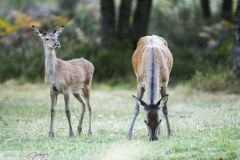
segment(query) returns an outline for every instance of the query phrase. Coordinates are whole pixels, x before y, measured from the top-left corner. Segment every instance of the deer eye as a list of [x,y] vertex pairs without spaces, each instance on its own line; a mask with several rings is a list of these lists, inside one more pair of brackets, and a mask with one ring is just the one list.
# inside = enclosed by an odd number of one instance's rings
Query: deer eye
[[158,124],[162,123],[161,122],[161,120],[159,120]]
[[147,121],[145,119],[144,121],[146,125],[149,125]]
[[49,41],[51,39],[47,38],[46,37],[45,41]]

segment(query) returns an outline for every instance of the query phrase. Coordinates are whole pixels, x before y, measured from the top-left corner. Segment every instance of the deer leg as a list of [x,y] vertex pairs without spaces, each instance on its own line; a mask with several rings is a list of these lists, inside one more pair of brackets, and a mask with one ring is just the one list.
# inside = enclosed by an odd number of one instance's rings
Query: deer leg
[[49,138],[54,137],[54,123],[55,113],[55,109],[57,101],[57,92],[51,90],[50,92],[51,102],[51,110],[50,108],[51,113],[51,117],[50,126],[48,138],[49,136]]
[[79,136],[81,134],[82,130],[82,126],[85,110],[85,104],[80,94],[72,94],[74,95],[77,100],[78,98],[78,100],[82,105],[81,113],[80,114],[80,118],[77,130],[78,130]]
[[[127,137],[129,140],[132,139],[132,135],[135,122],[137,117],[139,113],[139,104],[137,103],[135,107],[134,114],[133,112],[133,117],[129,128]],[[142,98],[144,94],[144,88],[142,87],[138,87],[137,92],[137,96],[139,99],[143,99]]]
[[70,96],[69,93],[64,93],[65,108],[65,111],[66,115],[69,125],[69,135],[70,137],[74,136],[71,123],[71,114],[69,108],[69,100]]
[[[157,132],[159,133],[157,133],[159,137],[160,133],[160,126],[158,126],[158,131]],[[159,123],[159,125],[160,125],[160,124]]]
[[92,122],[91,108],[90,101],[90,91],[88,86],[84,88],[83,91],[84,97],[85,97],[88,110],[88,128],[89,126],[88,131],[88,135],[91,136],[92,134],[91,124]]
[[[167,103],[166,101],[166,105],[162,107],[164,108],[162,110],[165,117],[166,123],[167,124],[168,136],[171,136],[172,133],[171,130],[168,118],[168,114]],[[161,92],[160,90],[161,94],[161,97],[163,97],[167,94],[167,90],[166,86],[162,86],[164,87],[161,87]]]

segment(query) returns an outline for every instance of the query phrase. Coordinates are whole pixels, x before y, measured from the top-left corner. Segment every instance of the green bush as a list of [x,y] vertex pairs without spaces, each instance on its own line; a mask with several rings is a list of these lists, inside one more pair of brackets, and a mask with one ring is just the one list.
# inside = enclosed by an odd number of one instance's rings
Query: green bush
[[192,87],[203,91],[209,91],[214,92],[225,91],[231,93],[240,93],[240,88],[236,86],[240,86],[240,82],[239,81],[231,72],[227,71],[223,71],[219,72],[219,70],[216,74],[216,71],[210,71],[212,72],[206,72],[204,73],[200,72],[196,72],[196,73],[193,77],[190,84],[191,84]]
[[26,79],[29,81],[36,81],[42,78],[44,74],[44,61],[43,54],[40,49],[40,51],[30,54],[21,53],[21,54],[10,53],[8,52],[0,54],[1,63],[0,64],[0,81],[4,81],[9,79],[13,79],[22,78]]
[[174,62],[172,71],[171,76],[173,79],[174,80],[185,80],[190,79],[195,72],[198,67],[200,59],[201,56],[199,55],[190,53],[187,49],[176,49],[176,48],[171,51],[173,55]]

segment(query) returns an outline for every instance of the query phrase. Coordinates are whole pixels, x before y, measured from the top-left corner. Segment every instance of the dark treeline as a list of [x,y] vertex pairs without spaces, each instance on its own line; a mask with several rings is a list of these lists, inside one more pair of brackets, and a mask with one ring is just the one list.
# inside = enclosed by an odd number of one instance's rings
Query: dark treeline
[[239,77],[240,77],[240,0],[238,0],[236,14],[236,26],[234,37],[234,41],[232,53],[231,62],[231,69],[236,76]]
[[[0,56],[1,61],[0,66],[0,80],[3,81],[13,78],[21,78],[34,81],[43,79],[44,67],[43,51],[42,45],[37,38],[32,35],[31,24],[34,24],[44,29],[53,29],[57,26],[62,25],[66,25],[64,33],[60,39],[63,47],[58,52],[58,57],[65,59],[77,58],[82,56],[88,59],[94,63],[96,69],[95,76],[95,81],[113,80],[126,80],[134,76],[131,64],[131,57],[137,41],[142,36],[155,34],[162,36],[167,40],[174,57],[174,65],[172,75],[172,80],[187,80],[191,79],[200,72],[204,74],[213,70],[221,72],[229,71],[237,75],[240,67],[240,56],[239,30],[240,32],[239,0],[235,6],[236,1],[230,0],[213,1],[207,0],[195,0],[200,3],[173,0],[164,2],[153,0],[101,0],[98,2],[86,0],[65,0],[55,1],[50,5],[40,0],[11,2],[3,0],[0,10],[0,34],[1,38],[0,45],[2,52]],[[218,11],[214,11],[217,7]]]
[[[147,34],[150,16],[152,5],[152,0],[137,0],[135,9],[133,9],[132,5],[133,1],[131,0],[122,0],[120,4],[119,11],[119,16],[117,17],[115,13],[116,13],[115,9],[114,0],[101,0],[101,14],[102,18],[101,23],[101,28],[103,43],[104,46],[107,47],[112,45],[111,43],[117,40],[117,39],[121,40],[126,39],[132,42],[134,46],[135,46],[138,39],[143,36]],[[134,22],[130,23],[130,19],[132,11],[132,8],[134,11],[133,17],[133,21]]]

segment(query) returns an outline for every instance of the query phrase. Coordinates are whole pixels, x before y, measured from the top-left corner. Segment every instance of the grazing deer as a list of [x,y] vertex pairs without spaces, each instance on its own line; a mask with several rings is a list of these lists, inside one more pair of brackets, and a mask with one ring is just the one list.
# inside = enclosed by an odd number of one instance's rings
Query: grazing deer
[[54,125],[55,109],[57,101],[57,97],[61,92],[64,96],[65,106],[65,111],[69,126],[69,135],[74,136],[71,123],[71,116],[69,108],[69,100],[71,92],[77,100],[82,104],[82,108],[79,121],[78,128],[77,127],[79,135],[82,130],[82,124],[86,106],[87,106],[89,115],[89,121],[88,135],[92,135],[91,126],[91,117],[90,94],[90,89],[94,71],[94,67],[92,63],[83,58],[75,59],[67,61],[62,60],[56,57],[55,49],[60,48],[60,44],[58,40],[59,35],[63,32],[64,28],[63,26],[56,29],[53,33],[49,32],[43,32],[38,27],[32,26],[34,33],[38,35],[42,40],[45,53],[45,80],[48,85],[50,89],[51,105],[51,120],[50,124],[49,137],[54,137]]
[[[154,35],[152,36],[147,36],[140,38],[137,44],[137,47],[133,55],[132,60],[133,67],[137,78],[137,97],[133,96],[137,101],[133,117],[128,133],[128,139],[132,139],[132,134],[135,122],[139,112],[139,106],[142,105],[145,111],[146,117],[144,121],[147,125],[149,138],[150,141],[157,140],[160,133],[160,124],[162,116],[161,115],[161,110],[165,117],[166,122],[168,131],[168,136],[172,135],[168,119],[167,100],[168,100],[167,87],[169,80],[169,76],[172,68],[173,62],[172,55],[168,47],[166,40],[158,36]],[[142,98],[146,89],[146,97],[149,103],[145,103]],[[160,95],[161,93],[161,98],[159,101]]]

